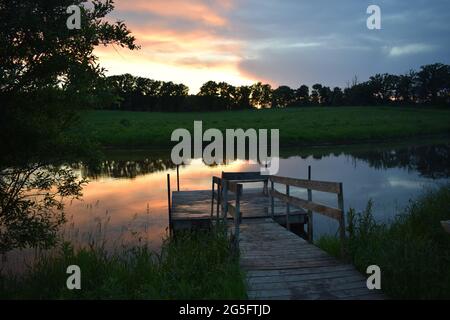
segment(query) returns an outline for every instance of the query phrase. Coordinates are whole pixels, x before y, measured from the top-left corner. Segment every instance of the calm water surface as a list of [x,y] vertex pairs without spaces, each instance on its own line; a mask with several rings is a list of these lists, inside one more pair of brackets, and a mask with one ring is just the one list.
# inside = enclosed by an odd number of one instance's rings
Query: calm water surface
[[[168,224],[166,177],[168,172],[172,178],[172,189],[176,184],[176,169],[167,157],[170,152],[140,151],[107,151],[106,160],[94,167],[78,164],[72,166],[80,176],[86,177],[90,181],[83,190],[83,198],[66,203],[66,212],[69,222],[63,229],[67,237],[82,244],[100,238],[106,241],[110,246],[137,241],[147,242],[153,249],[158,250],[165,235]],[[408,144],[394,146],[384,145],[373,145],[352,147],[318,148],[304,150],[281,152],[279,175],[306,179],[308,165],[312,167],[312,179],[343,182],[344,190],[344,202],[346,210],[351,207],[359,211],[365,208],[369,199],[373,200],[375,217],[380,221],[389,221],[407,205],[410,199],[415,198],[425,189],[448,183],[450,176],[450,143],[445,140],[438,143]],[[259,166],[244,160],[235,160],[225,165],[207,166],[199,158],[188,165],[180,167],[180,190],[203,190],[211,188],[211,177],[225,171],[258,171]],[[316,215],[314,221],[315,237],[325,234],[335,234],[337,230],[337,223],[325,217]],[[313,192],[313,200],[333,206],[337,205],[335,195]],[[306,198],[306,191],[293,188],[291,194]],[[19,258],[26,253],[18,253]]]
[[[346,210],[351,207],[357,210],[363,210],[371,198],[374,203],[374,214],[379,221],[389,221],[407,205],[410,199],[414,198],[424,190],[448,182],[450,175],[450,143],[394,146],[382,146],[378,145],[340,148],[340,151],[320,148],[282,154],[279,175],[306,179],[308,165],[312,166],[312,179],[344,182],[344,202]],[[90,178],[90,183],[84,188],[82,201],[75,201],[67,206],[67,212],[81,233],[95,230],[98,221],[108,216],[107,237],[111,239],[121,236],[127,238],[125,234],[143,230],[145,238],[155,249],[159,246],[168,224],[166,177],[167,173],[171,174],[172,188],[176,185],[176,169],[169,160],[153,156],[151,151],[141,151],[134,154],[129,151],[110,153],[111,160],[103,162],[102,166],[94,169],[82,166],[76,168],[81,175]],[[206,190],[211,188],[211,177],[225,171],[258,171],[259,167],[244,160],[237,160],[225,165],[207,166],[199,158],[188,165],[180,167],[180,190]],[[326,218],[316,216],[314,228],[316,237],[324,233],[335,234],[338,225]],[[335,195],[318,192],[313,192],[313,199],[324,204],[337,205]],[[306,190],[294,189],[292,193],[302,197],[306,196]]]

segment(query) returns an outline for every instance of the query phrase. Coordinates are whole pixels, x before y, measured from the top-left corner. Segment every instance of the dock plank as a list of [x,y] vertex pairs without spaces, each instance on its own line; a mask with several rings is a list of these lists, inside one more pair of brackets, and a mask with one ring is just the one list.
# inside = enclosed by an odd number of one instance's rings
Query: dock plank
[[[275,215],[274,219],[269,215],[270,199],[259,190],[245,189],[240,202],[242,217],[239,240],[240,264],[246,275],[248,299],[281,299],[285,300],[304,299],[385,299],[384,295],[377,291],[369,290],[366,286],[366,278],[351,265],[341,262],[324,251],[291,232],[279,224],[285,217],[285,205],[281,202],[275,200]],[[216,212],[211,220],[211,190],[206,190],[172,192],[172,219],[174,224],[185,227],[190,227],[213,222]],[[304,223],[304,212],[300,210],[290,216],[290,222],[296,217],[300,223]],[[233,221],[229,220],[230,233],[234,229]]]
[[240,263],[246,274],[248,297],[252,299],[282,299],[286,300],[297,299],[382,299],[384,295],[370,290],[366,287],[366,280],[352,265],[342,263],[319,248],[307,242],[270,219],[257,219],[261,221],[249,223],[244,219],[241,225],[239,248],[241,253]]

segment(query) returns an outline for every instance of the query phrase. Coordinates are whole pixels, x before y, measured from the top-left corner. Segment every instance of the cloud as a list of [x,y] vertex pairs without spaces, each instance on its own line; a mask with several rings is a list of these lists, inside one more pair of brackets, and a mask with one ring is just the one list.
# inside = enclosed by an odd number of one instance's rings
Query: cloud
[[430,52],[434,50],[434,46],[425,44],[419,44],[421,43],[417,44],[410,44],[402,46],[396,46],[392,47],[389,51],[389,56],[395,57],[407,55],[423,53]]
[[164,17],[195,21],[201,21],[208,25],[219,26],[223,26],[227,24],[227,20],[222,16],[221,12],[230,9],[232,4],[230,1],[205,1],[195,0],[191,1],[181,0],[136,0],[134,1],[123,1],[117,2],[117,9],[125,11],[144,12],[155,14],[155,15]]
[[133,1],[117,0],[114,18],[124,20],[131,29],[142,49],[138,53],[118,55],[114,49],[102,49],[101,64],[105,63],[114,74],[124,69],[125,62],[142,76],[147,75],[159,79],[169,79],[187,84],[192,88],[198,88],[200,81],[220,79],[231,82],[235,85],[258,81],[296,86],[302,83],[309,85],[319,82],[331,86],[343,86],[356,74],[361,82],[374,73],[402,73],[425,64],[437,62],[450,63],[450,44],[448,40],[450,14],[448,0],[412,0],[405,2],[378,0],[382,15],[382,30],[367,30],[366,23],[368,2],[359,0],[332,1],[324,0],[307,1],[289,0],[278,1],[272,0],[139,0]]

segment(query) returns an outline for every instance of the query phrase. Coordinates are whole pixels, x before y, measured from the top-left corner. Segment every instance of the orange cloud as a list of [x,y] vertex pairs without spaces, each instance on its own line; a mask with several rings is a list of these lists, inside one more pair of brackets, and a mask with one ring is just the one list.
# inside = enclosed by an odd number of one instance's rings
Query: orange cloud
[[215,10],[211,4],[219,5],[220,9],[228,10],[231,6],[231,1],[212,1],[206,2],[197,0],[193,1],[177,0],[154,0],[152,1],[138,0],[131,3],[123,1],[116,4],[117,9],[127,11],[143,11],[155,14],[164,17],[168,17],[186,20],[197,21],[201,21],[209,25],[218,26],[223,26],[227,24],[227,20],[219,14],[218,10]]
[[[234,6],[234,0],[188,1],[173,0],[137,1],[130,2],[121,0],[116,3],[116,17],[131,16],[124,20],[142,49],[132,52],[120,48],[108,47],[100,47],[95,50],[100,59],[100,64],[108,70],[108,74],[130,73],[139,76],[180,83],[184,83],[189,86],[191,93],[196,93],[203,83],[210,80],[217,81],[225,81],[235,85],[247,85],[255,82],[255,78],[250,78],[242,74],[238,65],[244,55],[244,42],[229,35],[233,26],[229,24],[224,14]],[[139,19],[134,19],[135,12],[139,12]],[[142,20],[145,14],[149,14],[149,19]],[[182,20],[190,23],[177,24]]]

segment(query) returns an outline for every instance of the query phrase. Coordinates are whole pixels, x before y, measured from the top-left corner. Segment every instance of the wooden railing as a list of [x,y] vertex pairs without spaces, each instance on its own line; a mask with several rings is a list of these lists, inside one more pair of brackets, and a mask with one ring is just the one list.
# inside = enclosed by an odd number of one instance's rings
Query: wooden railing
[[[242,195],[243,185],[236,182],[229,181],[225,179],[222,179],[223,197],[223,218],[227,219],[228,212],[234,220],[234,241],[238,246],[239,240],[240,224],[242,219],[240,209],[240,199]],[[235,204],[233,205],[228,202],[228,192],[231,192],[235,194]]]
[[[220,213],[220,209],[222,193],[222,179],[218,177],[214,176],[213,176],[212,181],[212,185],[211,206],[211,218],[213,218],[214,208],[214,201],[216,201],[216,217],[217,221],[221,218],[219,217]],[[217,186],[217,188],[214,187]]]
[[222,172],[222,177],[213,176],[212,181],[211,206],[211,218],[213,218],[214,212],[214,205],[216,202],[216,219],[219,219],[220,215],[220,211],[221,205],[223,208],[222,199],[223,195],[222,184],[222,180],[226,180],[232,182],[246,183],[259,182],[263,182],[263,193],[268,196],[268,182],[269,176],[263,175],[259,172]]
[[[307,210],[308,218],[308,238],[311,243],[313,240],[312,225],[313,217],[313,212],[329,217],[338,221],[339,225],[339,235],[341,242],[341,249],[343,254],[345,254],[345,222],[344,213],[343,190],[343,183],[308,180],[276,176],[271,176],[269,178],[271,186],[269,193],[271,202],[271,215],[274,216],[274,197],[287,204],[286,205],[287,222],[291,205],[299,208]],[[332,207],[318,203],[312,201],[312,192],[313,190],[322,192],[333,193],[337,195],[337,208]],[[303,199],[291,196],[289,186],[307,189],[308,193],[308,200]],[[286,195],[274,189],[274,183],[282,184],[286,185]]]
[[[263,181],[267,190],[267,183],[270,182],[270,190],[268,193],[270,197],[270,210],[272,218],[274,217],[274,200],[275,198],[286,204],[286,226],[289,230],[289,217],[291,212],[290,207],[293,206],[302,210],[308,217],[308,229],[307,233],[309,242],[313,242],[313,213],[318,213],[338,221],[339,225],[339,235],[342,246],[342,252],[344,255],[345,233],[344,204],[343,199],[343,188],[342,183],[310,180],[310,168],[308,174],[308,180],[277,176],[255,176],[255,173],[222,173],[222,178],[214,176],[212,179],[211,212],[211,218],[213,218],[214,210],[214,205],[216,202],[216,218],[218,222],[221,219],[226,220],[229,212],[234,221],[235,233],[235,240],[238,241],[239,237],[239,227],[242,217],[240,209],[240,203],[243,187],[242,183]],[[323,192],[332,193],[337,195],[337,208],[332,207],[312,201],[312,190]],[[292,196],[290,193],[290,187],[294,187],[307,189],[307,200]],[[286,185],[286,193],[275,190],[274,183]],[[235,193],[235,205],[229,203],[229,192]]]

